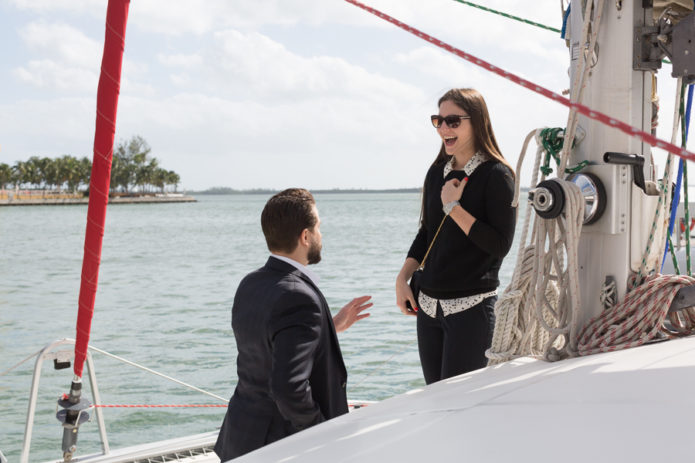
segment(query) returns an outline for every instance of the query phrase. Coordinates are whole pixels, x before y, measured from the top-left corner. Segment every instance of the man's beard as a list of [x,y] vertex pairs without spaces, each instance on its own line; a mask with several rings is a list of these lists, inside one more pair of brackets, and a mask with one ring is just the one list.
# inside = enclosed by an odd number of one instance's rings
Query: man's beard
[[308,251],[308,255],[307,257],[309,265],[314,264],[318,264],[321,260],[321,252],[322,246],[320,242],[314,241],[312,239],[311,245]]

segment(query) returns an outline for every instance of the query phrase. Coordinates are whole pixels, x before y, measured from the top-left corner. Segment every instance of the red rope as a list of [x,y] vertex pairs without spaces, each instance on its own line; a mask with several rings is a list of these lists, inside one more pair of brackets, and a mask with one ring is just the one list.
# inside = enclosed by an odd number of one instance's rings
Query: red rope
[[[227,404],[95,404],[94,408],[220,408],[227,407]],[[354,407],[361,408],[369,405],[365,403],[357,403],[355,404],[349,404],[350,407]]]
[[227,407],[227,404],[95,404],[94,407],[97,408],[216,408]]
[[575,103],[564,97],[530,81],[524,79],[454,47],[375,9],[354,0],[344,0],[363,9],[429,42],[474,64],[557,102],[571,108],[588,117],[615,128],[652,146],[663,149],[686,160],[695,161],[695,153],[660,139],[639,129],[579,103]]

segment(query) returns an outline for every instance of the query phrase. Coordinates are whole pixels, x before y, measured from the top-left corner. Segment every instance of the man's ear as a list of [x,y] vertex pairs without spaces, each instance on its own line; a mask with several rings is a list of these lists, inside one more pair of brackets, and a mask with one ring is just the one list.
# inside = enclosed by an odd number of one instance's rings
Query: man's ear
[[299,237],[299,244],[301,245],[308,246],[310,243],[310,232],[308,228],[304,228],[306,229],[303,229]]

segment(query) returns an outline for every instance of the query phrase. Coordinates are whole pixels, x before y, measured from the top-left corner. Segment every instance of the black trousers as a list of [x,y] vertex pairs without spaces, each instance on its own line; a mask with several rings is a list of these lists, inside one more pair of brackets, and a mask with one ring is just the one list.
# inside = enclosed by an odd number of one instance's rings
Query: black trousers
[[483,300],[478,304],[466,310],[445,317],[438,302],[437,306],[436,317],[431,317],[421,310],[417,313],[417,330],[419,354],[426,384],[430,384],[434,382],[485,367],[487,363],[485,352],[491,344],[495,321],[494,308],[497,296],[493,296]]

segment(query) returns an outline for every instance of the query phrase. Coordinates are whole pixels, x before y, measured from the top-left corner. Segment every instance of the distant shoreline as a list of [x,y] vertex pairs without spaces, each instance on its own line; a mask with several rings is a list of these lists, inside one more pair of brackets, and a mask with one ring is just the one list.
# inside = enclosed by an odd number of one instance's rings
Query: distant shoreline
[[[237,189],[222,187],[216,187],[205,190],[199,191],[190,191],[189,194],[202,195],[233,195],[256,194],[261,194],[265,195],[277,193],[282,190],[268,189]],[[422,188],[417,188],[378,189],[309,189],[313,194],[321,194],[332,193],[343,194],[366,193],[421,193]],[[527,187],[521,187],[521,192],[526,192],[530,189]]]
[[[135,196],[109,197],[109,204],[138,204],[161,203],[169,203],[198,202],[195,198],[188,195],[177,194],[173,195],[149,195]],[[89,197],[77,198],[47,198],[37,197],[35,198],[24,198],[0,199],[0,206],[33,206],[56,205],[85,205],[89,203]]]
[[[253,194],[262,194],[264,195],[277,193],[282,190],[268,189],[237,189],[222,187],[214,187],[209,189],[200,191],[190,191],[189,194],[202,195],[230,195]],[[336,193],[421,193],[421,188],[380,189],[337,189],[310,189],[311,192],[315,194]]]

